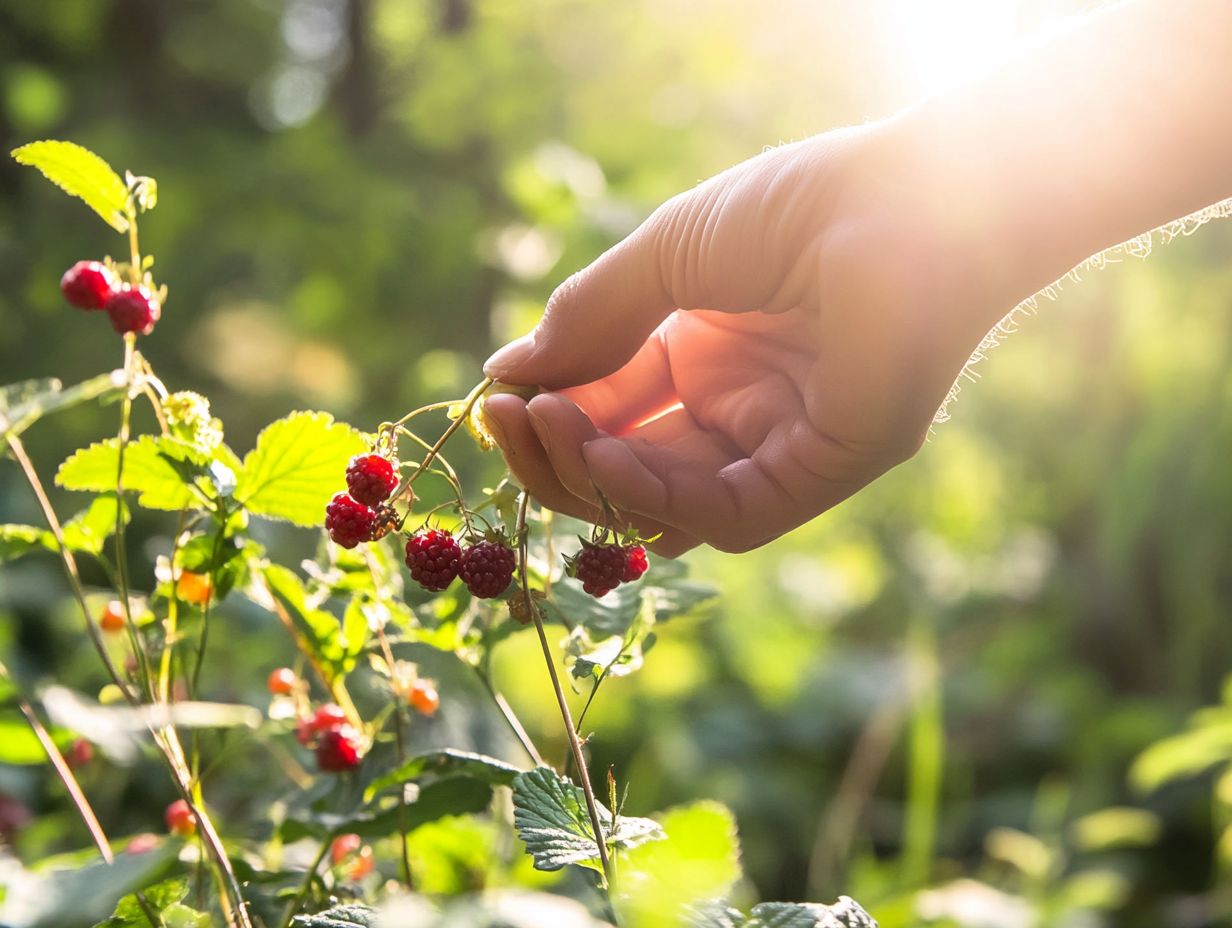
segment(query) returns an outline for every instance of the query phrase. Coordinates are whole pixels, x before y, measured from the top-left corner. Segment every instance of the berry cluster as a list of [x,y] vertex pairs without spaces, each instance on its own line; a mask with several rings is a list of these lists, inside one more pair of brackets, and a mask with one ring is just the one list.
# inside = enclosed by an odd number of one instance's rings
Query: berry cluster
[[300,720],[297,726],[296,737],[300,744],[313,749],[319,769],[326,772],[341,772],[354,769],[361,763],[364,751],[363,740],[359,731],[350,724],[344,711],[335,704],[327,704],[319,707],[312,716]]
[[71,305],[87,311],[102,310],[106,312],[114,329],[121,334],[136,333],[142,335],[149,335],[161,315],[161,301],[147,286],[122,283],[108,264],[96,261],[84,260],[76,263],[63,274],[60,285],[62,294]]
[[361,543],[379,539],[397,526],[399,521],[393,508],[385,504],[398,484],[396,463],[374,452],[355,456],[350,462],[346,471],[347,491],[337,493],[326,507],[325,527],[333,541],[344,548],[351,549]]
[[437,592],[444,590],[459,576],[473,597],[485,599],[496,598],[504,592],[512,581],[516,565],[516,554],[503,538],[497,536],[471,544],[463,549],[448,531],[437,529],[425,529],[411,536],[406,544],[405,561],[412,576],[426,591]]
[[585,592],[596,597],[604,596],[622,583],[635,582],[645,574],[649,566],[645,548],[640,544],[599,544],[584,542],[581,551],[572,558],[566,559],[568,573],[582,582]]

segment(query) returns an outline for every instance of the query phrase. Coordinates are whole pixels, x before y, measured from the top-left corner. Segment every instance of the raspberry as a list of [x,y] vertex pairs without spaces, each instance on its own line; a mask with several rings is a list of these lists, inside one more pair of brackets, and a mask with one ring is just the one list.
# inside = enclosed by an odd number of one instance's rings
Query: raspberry
[[374,508],[388,499],[398,482],[393,463],[388,459],[375,453],[354,456],[346,469],[346,482],[351,495],[355,500]]
[[624,572],[622,576],[622,582],[628,583],[637,581],[645,574],[649,567],[646,550],[642,545],[630,545],[623,549],[626,557]]
[[79,261],[66,271],[61,279],[60,286],[62,294],[71,305],[86,310],[101,310],[118,285],[111,270],[98,261]]
[[335,729],[347,724],[347,716],[338,705],[330,703],[320,706],[312,717],[300,720],[297,726],[296,738],[301,744],[306,746],[322,733]]
[[123,631],[127,625],[122,602],[113,599],[104,608],[98,619],[99,625],[102,630],[111,633]]
[[584,544],[574,563],[576,578],[582,582],[585,592],[596,597],[602,597],[622,582],[626,568],[627,558],[624,550],[621,546],[613,544],[596,545],[592,544]]
[[426,590],[436,592],[446,589],[458,575],[462,552],[460,546],[448,531],[432,529],[413,535],[406,543],[405,561],[413,579]]
[[290,668],[282,667],[271,672],[267,680],[267,688],[270,693],[276,695],[290,695],[294,690],[298,681],[296,674]]
[[423,678],[419,678],[413,684],[408,695],[408,700],[411,706],[422,715],[432,717],[439,707],[440,699],[438,691],[432,682]]
[[341,492],[336,494],[326,508],[325,527],[333,541],[342,547],[349,549],[356,547],[359,543],[371,540],[373,528],[378,517],[374,510],[356,500],[347,493]]
[[78,769],[87,765],[92,761],[94,754],[93,744],[84,738],[77,738],[70,745],[63,755],[66,762],[71,769]]
[[353,769],[361,763],[361,752],[360,733],[348,723],[323,732],[315,749],[316,758],[319,769],[326,772],[340,772]]
[[157,298],[143,286],[133,287],[124,285],[110,295],[104,306],[114,329],[121,334],[133,333],[148,335],[152,331],[161,314],[161,307]]
[[165,811],[165,821],[169,831],[181,837],[191,836],[196,830],[196,822],[194,814],[186,801],[181,799],[170,804]]
[[333,840],[330,846],[330,855],[333,865],[341,864],[347,857],[358,852],[363,844],[361,837],[354,833],[340,835]]
[[458,573],[471,594],[478,598],[495,598],[505,591],[511,582],[516,564],[516,558],[512,549],[503,543],[485,541],[468,547],[461,556]]

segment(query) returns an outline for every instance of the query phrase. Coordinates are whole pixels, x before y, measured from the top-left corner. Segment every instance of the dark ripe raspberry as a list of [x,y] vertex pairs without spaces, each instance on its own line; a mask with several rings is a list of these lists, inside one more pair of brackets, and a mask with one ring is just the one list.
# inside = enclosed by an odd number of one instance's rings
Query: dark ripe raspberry
[[625,566],[621,581],[627,583],[637,581],[645,574],[649,567],[646,550],[642,545],[632,545],[624,547],[625,559]]
[[446,589],[458,575],[462,552],[460,546],[448,531],[432,529],[414,535],[407,541],[405,559],[413,579],[426,590],[436,592]]
[[351,549],[360,543],[371,540],[377,514],[373,509],[357,501],[346,492],[336,494],[326,508],[325,528],[334,542],[345,548]]
[[113,327],[118,333],[125,334],[134,332],[141,335],[149,335],[162,314],[159,300],[144,287],[133,287],[124,285],[110,295],[104,306]]
[[484,541],[469,547],[462,554],[459,569],[459,575],[472,595],[479,598],[494,598],[503,593],[512,580],[517,560],[512,549],[501,543]]
[[97,310],[102,309],[117,286],[117,282],[112,272],[102,263],[95,261],[79,261],[66,271],[61,279],[60,285],[61,291],[67,302],[76,307],[87,310]]
[[319,769],[328,772],[340,772],[353,769],[361,763],[361,742],[359,732],[351,725],[345,724],[338,727],[330,729],[322,733],[315,749],[315,755]]
[[585,592],[596,597],[604,596],[623,581],[626,565],[626,557],[623,547],[613,544],[594,545],[585,543],[582,551],[578,554],[575,563],[576,578],[582,582]]
[[354,456],[346,469],[346,482],[352,497],[367,506],[374,507],[387,500],[397,485],[398,479],[392,462],[379,454],[371,453]]

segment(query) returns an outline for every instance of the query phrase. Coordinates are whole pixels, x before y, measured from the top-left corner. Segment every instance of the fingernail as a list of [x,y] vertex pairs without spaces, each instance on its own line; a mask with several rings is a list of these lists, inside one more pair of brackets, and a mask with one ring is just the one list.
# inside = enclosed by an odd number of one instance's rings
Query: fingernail
[[545,421],[537,416],[528,408],[528,418],[533,430],[538,438],[546,453],[551,454],[551,439],[549,427]]
[[484,372],[488,377],[499,380],[513,373],[521,366],[534,354],[535,348],[533,334],[518,339],[508,344],[494,353],[484,364]]

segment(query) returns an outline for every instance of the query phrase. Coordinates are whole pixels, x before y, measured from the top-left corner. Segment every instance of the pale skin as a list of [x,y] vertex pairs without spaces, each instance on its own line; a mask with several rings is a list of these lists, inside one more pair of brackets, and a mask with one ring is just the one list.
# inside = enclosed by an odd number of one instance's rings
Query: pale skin
[[939,405],[979,340],[1006,312],[1086,258],[1150,229],[1232,196],[1232,15],[1229,0],[1130,0],[1068,24],[990,73],[880,122],[839,130],[765,152],[667,201],[632,234],[556,289],[536,330],[493,355],[484,371],[502,382],[543,388],[529,403],[511,394],[490,397],[485,413],[513,473],[544,506],[591,521],[600,519],[599,493],[645,535],[661,533],[654,550],[671,557],[702,543],[733,553],[759,547],[828,510],[919,450]]

